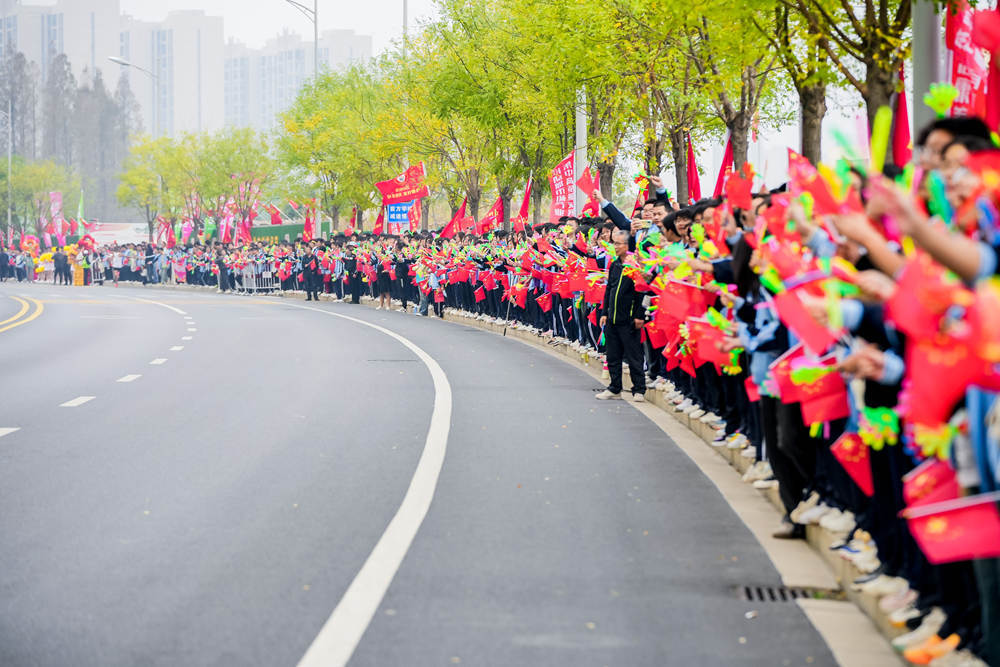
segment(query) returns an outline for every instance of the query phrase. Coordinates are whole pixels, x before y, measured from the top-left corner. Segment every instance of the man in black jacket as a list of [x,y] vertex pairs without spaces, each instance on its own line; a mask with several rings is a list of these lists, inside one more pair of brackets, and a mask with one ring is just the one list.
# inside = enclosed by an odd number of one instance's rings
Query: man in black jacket
[[640,332],[645,323],[645,310],[642,304],[643,295],[636,291],[634,281],[624,273],[624,259],[628,252],[629,233],[618,228],[611,234],[617,257],[609,267],[608,281],[603,304],[603,315],[599,321],[605,335],[606,356],[610,380],[608,388],[595,396],[598,400],[621,399],[622,381],[622,359],[628,363],[632,385],[633,398],[637,402],[644,402],[645,380]]

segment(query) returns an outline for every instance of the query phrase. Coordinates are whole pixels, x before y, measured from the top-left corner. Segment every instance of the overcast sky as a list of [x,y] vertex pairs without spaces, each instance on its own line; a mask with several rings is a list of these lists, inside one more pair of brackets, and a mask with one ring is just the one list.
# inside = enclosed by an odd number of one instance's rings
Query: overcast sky
[[[284,0],[120,0],[121,10],[140,19],[157,20],[164,18],[168,11],[183,9],[203,9],[207,14],[223,16],[226,39],[233,38],[252,47],[260,47],[268,38],[278,35],[284,27],[311,40],[312,26],[309,20]],[[403,0],[319,0],[320,29],[352,29],[359,33],[373,36],[375,54],[380,53],[402,35],[402,12]],[[435,12],[434,0],[408,0],[409,23],[411,30],[421,21],[433,16]],[[314,0],[300,0],[310,8]]]

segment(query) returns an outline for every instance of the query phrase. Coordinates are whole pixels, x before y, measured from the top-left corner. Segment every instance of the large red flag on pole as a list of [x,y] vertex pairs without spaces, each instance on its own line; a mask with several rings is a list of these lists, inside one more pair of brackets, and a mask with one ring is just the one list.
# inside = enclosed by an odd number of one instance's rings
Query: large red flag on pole
[[380,209],[379,213],[373,227],[372,233],[377,236],[382,235],[384,228],[385,215],[386,207],[383,205]]
[[481,220],[475,223],[474,232],[478,235],[482,235],[487,233],[493,228],[501,224],[503,216],[503,204],[502,197],[499,195],[487,213]]
[[558,222],[560,217],[575,215],[574,155],[572,152],[552,170],[550,178],[550,186],[552,197],[550,212],[550,222]]
[[452,238],[460,228],[466,213],[467,196],[463,201],[460,207],[448,224],[441,230],[439,237],[447,239]]
[[894,160],[897,165],[903,166],[910,162],[912,155],[910,127],[907,105],[907,100],[905,88],[905,76],[901,63],[899,77],[903,86],[896,99],[896,104],[894,118],[892,142]]
[[513,228],[515,232],[524,232],[529,213],[531,192],[533,183],[531,175],[529,175],[521,205],[518,213],[513,222]]
[[692,203],[701,199],[700,177],[696,163],[692,143],[689,133],[687,136],[687,172],[688,194],[689,201]]
[[729,136],[726,144],[723,158],[719,173],[713,194],[713,198],[717,198],[721,196],[726,180],[726,175],[732,170],[734,163],[732,140],[731,136]]
[[423,161],[406,169],[406,171],[393,179],[375,183],[382,196],[384,205],[407,202],[424,197],[429,196],[429,190],[424,181],[426,174]]

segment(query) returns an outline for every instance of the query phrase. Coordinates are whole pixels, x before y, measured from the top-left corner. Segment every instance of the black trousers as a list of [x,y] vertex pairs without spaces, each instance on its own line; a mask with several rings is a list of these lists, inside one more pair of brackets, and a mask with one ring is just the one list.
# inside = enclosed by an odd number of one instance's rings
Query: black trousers
[[632,394],[645,393],[644,357],[640,336],[640,331],[631,324],[609,324],[605,325],[605,340],[607,360],[610,382],[608,389],[614,393],[620,393],[622,389],[622,360],[626,361],[629,367],[630,377],[632,381]]
[[305,273],[305,290],[307,294],[307,300],[318,300],[318,293],[322,283],[320,275],[307,271]]

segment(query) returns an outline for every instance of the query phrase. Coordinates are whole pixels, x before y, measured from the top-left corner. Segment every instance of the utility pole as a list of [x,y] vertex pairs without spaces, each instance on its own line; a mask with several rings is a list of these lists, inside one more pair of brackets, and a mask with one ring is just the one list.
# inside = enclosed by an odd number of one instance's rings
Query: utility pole
[[942,80],[941,39],[941,19],[936,10],[936,3],[913,0],[912,5],[912,22],[913,44],[920,47],[913,49],[913,94],[911,98],[914,102],[913,107],[913,127],[919,129],[934,119],[934,111],[922,103],[924,95],[929,91],[930,84]]
[[587,149],[587,130],[586,97],[585,89],[581,86],[577,92],[575,120],[574,178],[575,209],[574,214],[579,216],[588,200],[590,193],[584,193],[575,184],[579,180],[588,164]]
[[7,230],[8,238],[11,238],[12,222],[12,100],[9,96],[8,101],[7,121],[8,129],[8,148],[7,155],[8,159],[7,174]]

